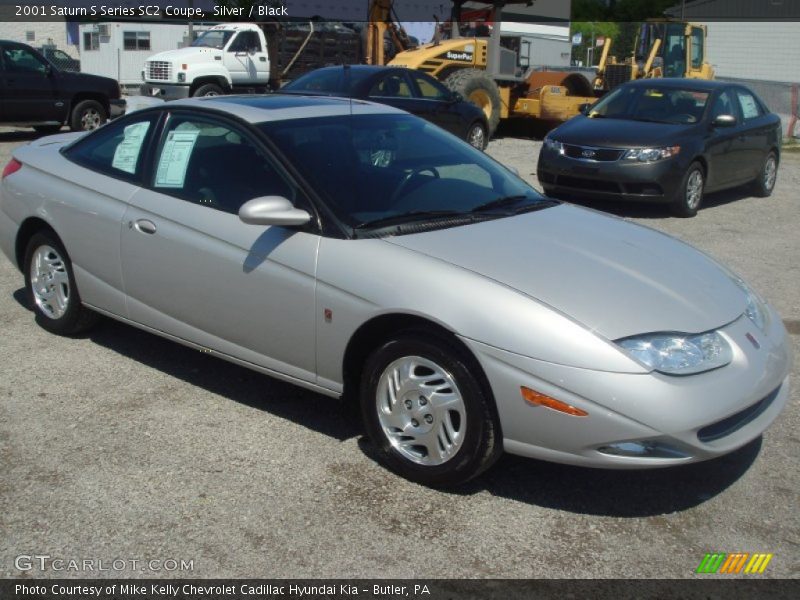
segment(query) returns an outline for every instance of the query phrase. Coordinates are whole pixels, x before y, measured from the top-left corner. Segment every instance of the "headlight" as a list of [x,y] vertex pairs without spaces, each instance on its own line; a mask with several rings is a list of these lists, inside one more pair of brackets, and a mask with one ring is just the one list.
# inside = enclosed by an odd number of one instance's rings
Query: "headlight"
[[670,147],[654,148],[628,149],[623,156],[624,159],[631,160],[636,160],[640,162],[652,162],[676,156],[680,151],[680,146],[668,146]]
[[727,365],[732,359],[732,350],[727,341],[716,331],[699,334],[656,333],[622,339],[615,342],[627,351],[630,355],[648,368],[668,374],[684,375],[702,372]]
[[557,141],[548,136],[544,137],[544,147],[550,150],[552,150],[562,155],[564,154],[564,148],[563,143]]
[[766,332],[769,321],[768,312],[764,302],[742,279],[737,276],[733,275],[732,279],[740,288],[745,294],[747,303],[745,311],[746,316],[763,332]]

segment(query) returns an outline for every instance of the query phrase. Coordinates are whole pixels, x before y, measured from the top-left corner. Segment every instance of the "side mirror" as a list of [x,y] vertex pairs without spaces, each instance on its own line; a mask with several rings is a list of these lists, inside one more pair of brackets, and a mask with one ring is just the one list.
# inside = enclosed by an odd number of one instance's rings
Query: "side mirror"
[[464,100],[463,96],[458,92],[454,91],[452,91],[450,97],[450,102],[455,103],[456,103],[460,102]]
[[712,121],[712,127],[728,127],[735,126],[737,122],[735,116],[727,114],[719,115]]
[[53,69],[52,65],[48,64],[45,67],[45,73],[46,77],[52,77],[53,75]]
[[240,220],[247,224],[262,225],[295,226],[307,224],[311,219],[311,215],[307,211],[295,208],[293,204],[287,198],[280,196],[265,196],[250,200],[241,206],[238,213]]
[[584,115],[588,115],[589,112],[592,105],[592,103],[583,103],[579,105],[578,104],[578,109],[579,113]]

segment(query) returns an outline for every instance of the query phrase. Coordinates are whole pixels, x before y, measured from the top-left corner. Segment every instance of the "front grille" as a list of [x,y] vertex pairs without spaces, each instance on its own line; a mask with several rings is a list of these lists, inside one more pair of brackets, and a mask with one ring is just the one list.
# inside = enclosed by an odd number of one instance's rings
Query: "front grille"
[[605,87],[606,91],[611,91],[620,85],[631,80],[631,66],[626,64],[612,64],[606,66],[604,77],[605,81]]
[[698,439],[702,442],[706,443],[723,438],[731,434],[740,429],[760,416],[770,405],[778,395],[781,388],[779,387],[755,404],[748,407],[737,413],[717,422],[700,429],[697,434]]
[[624,150],[601,148],[564,144],[564,151],[565,155],[571,158],[585,160],[589,160],[601,162],[610,162],[619,160],[622,157]]
[[147,76],[148,80],[156,80],[169,81],[171,78],[171,63],[164,61],[147,61]]

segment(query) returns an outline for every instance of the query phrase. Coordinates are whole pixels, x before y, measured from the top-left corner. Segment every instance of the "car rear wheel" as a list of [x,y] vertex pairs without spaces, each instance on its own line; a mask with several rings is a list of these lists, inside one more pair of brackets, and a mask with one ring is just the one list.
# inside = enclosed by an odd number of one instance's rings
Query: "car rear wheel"
[[474,147],[480,150],[484,150],[486,148],[488,141],[485,127],[481,123],[477,122],[471,125],[468,131],[466,139],[467,142]]
[[35,313],[37,322],[48,331],[61,335],[71,335],[81,332],[94,324],[97,319],[97,314],[83,306],[77,289],[69,256],[60,241],[52,233],[41,232],[33,235],[27,246],[24,259],[26,291],[29,303]]
[[705,174],[702,165],[697,162],[693,162],[690,166],[683,178],[682,183],[676,191],[673,206],[674,213],[678,216],[683,217],[692,217],[696,215],[698,210],[702,203],[705,183]]
[[105,123],[108,117],[105,109],[100,103],[94,100],[85,100],[78,103],[73,109],[70,122],[70,126],[73,131],[91,131],[96,129]]
[[476,377],[477,368],[473,360],[451,342],[442,338],[409,331],[387,342],[377,349],[366,362],[361,388],[361,409],[367,432],[376,445],[380,460],[400,475],[424,485],[439,486],[459,485],[476,476],[491,466],[502,452],[502,441],[499,424],[490,395]]
[[776,153],[771,151],[765,159],[758,177],[753,183],[754,191],[755,195],[759,197],[769,197],[772,193],[776,182],[778,169],[778,159]]

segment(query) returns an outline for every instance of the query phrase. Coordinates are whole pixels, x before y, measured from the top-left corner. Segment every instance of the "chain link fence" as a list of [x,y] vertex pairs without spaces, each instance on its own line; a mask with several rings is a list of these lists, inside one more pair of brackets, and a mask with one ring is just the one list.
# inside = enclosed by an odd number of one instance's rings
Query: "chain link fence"
[[718,80],[740,83],[752,89],[766,104],[772,111],[780,116],[782,123],[784,138],[800,138],[800,126],[798,122],[798,114],[800,114],[800,106],[798,102],[798,90],[800,84],[794,83],[723,77],[717,77]]

